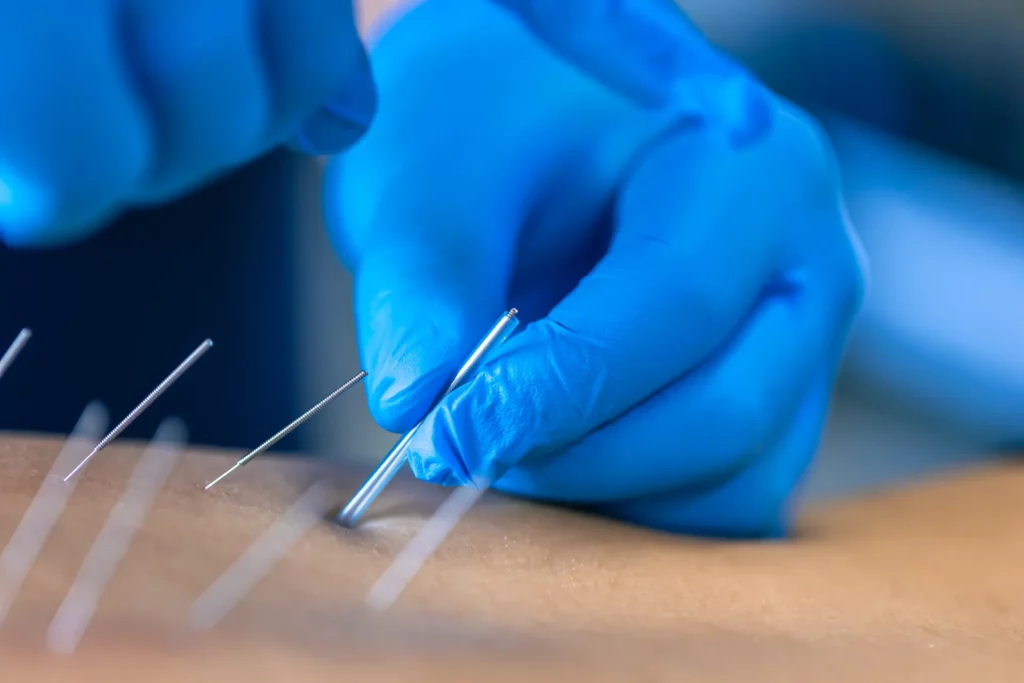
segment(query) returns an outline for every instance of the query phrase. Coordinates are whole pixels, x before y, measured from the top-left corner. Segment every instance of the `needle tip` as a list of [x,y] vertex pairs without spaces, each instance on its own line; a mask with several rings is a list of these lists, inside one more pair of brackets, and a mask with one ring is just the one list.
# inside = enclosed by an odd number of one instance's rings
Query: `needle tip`
[[96,447],[91,451],[89,455],[84,458],[69,474],[64,477],[63,481],[67,482],[90,460],[100,449],[100,447]]
[[508,312],[508,317],[513,318],[517,316],[518,314],[518,309],[514,308],[511,308]]
[[215,485],[224,479],[230,474],[237,469],[242,465],[242,461],[239,461],[215,479],[209,483],[204,487],[204,490],[208,491]]

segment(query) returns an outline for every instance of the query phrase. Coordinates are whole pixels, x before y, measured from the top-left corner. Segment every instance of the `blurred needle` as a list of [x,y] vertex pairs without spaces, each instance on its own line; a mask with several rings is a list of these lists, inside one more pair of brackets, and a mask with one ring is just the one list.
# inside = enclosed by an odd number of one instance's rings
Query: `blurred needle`
[[249,547],[226,571],[215,580],[193,604],[189,612],[189,622],[194,629],[210,629],[228,614],[256,585],[290,549],[318,524],[335,504],[337,488],[325,479],[314,482],[276,521],[272,526]]
[[84,466],[87,461],[117,438],[132,422],[153,403],[203,355],[214,345],[212,340],[206,339],[166,378],[104,438],[96,446],[88,456],[84,459],[63,479],[67,481]]
[[109,423],[106,408],[100,402],[92,402],[86,407],[73,431],[62,448],[0,557],[0,623],[4,620],[20,589],[22,584],[38,557],[50,533],[64,509],[77,483],[66,484],[61,478],[61,473],[98,440]]
[[384,611],[393,604],[423,566],[460,521],[489,488],[489,482],[481,478],[476,478],[472,485],[458,488],[446,499],[434,514],[399,553],[385,571],[372,586],[365,599],[366,605],[378,611]]
[[81,566],[77,575],[51,623],[47,633],[47,643],[52,650],[66,654],[74,651],[92,619],[103,592],[128,548],[133,537],[142,524],[154,500],[183,453],[187,436],[185,424],[176,418],[168,418],[161,423],[152,441],[141,456],[121,497],[113,509]]
[[31,338],[32,334],[31,329],[25,328],[20,332],[7,350],[0,359],[0,378],[4,375],[22,350]]
[[206,491],[257,456],[265,452],[298,427],[302,425],[331,402],[367,376],[366,371],[360,371],[358,374],[334,391],[295,420],[248,454],[239,460],[231,467],[204,487]]

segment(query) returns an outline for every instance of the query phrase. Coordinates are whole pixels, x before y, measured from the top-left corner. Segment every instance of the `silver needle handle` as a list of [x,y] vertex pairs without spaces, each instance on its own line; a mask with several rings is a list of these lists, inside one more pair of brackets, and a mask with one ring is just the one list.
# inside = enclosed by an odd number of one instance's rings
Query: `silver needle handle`
[[[344,526],[352,528],[403,466],[406,460],[406,450],[413,437],[422,423],[421,421],[402,437],[387,454],[381,463],[337,517],[337,521]],[[449,394],[465,383],[467,379],[475,373],[491,350],[503,343],[518,326],[517,310],[513,308],[503,315],[474,349],[458,371],[446,390],[435,402],[434,406]]]

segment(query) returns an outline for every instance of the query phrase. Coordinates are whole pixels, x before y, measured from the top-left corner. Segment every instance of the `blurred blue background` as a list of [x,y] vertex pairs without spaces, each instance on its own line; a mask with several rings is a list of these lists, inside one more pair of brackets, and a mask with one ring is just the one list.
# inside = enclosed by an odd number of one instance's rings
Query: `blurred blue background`
[[[1024,439],[1024,211],[1024,9],[1019,0],[688,0],[682,5],[710,37],[757,72],[769,85],[825,120],[839,153],[850,212],[873,264],[864,313],[857,324],[827,434],[808,486],[811,497],[830,496],[915,477],[1012,451]],[[120,418],[207,335],[217,346],[127,433],[145,439],[164,414],[182,415],[197,442],[243,448],[253,446],[358,371],[349,279],[331,253],[319,213],[319,162],[279,151],[170,206],[126,216],[97,239],[64,251],[0,254],[0,276],[7,293],[0,321],[0,339],[13,339],[20,327],[31,326],[37,335],[0,385],[0,428],[65,433],[87,401],[99,396]],[[361,392],[352,392],[280,446],[370,463],[380,457],[395,439],[372,424]],[[388,2],[363,2],[363,24],[370,27]]]

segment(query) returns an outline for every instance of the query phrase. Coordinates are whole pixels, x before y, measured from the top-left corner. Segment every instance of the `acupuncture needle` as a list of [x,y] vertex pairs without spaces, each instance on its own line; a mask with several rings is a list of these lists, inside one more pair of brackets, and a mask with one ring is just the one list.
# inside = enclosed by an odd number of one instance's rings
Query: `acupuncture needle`
[[102,439],[88,455],[64,478],[66,482],[77,472],[94,456],[113,441],[129,426],[173,384],[213,346],[213,341],[207,338],[135,408],[106,436]]
[[0,359],[0,378],[4,375],[31,338],[32,334],[31,329],[23,328]]
[[[341,525],[352,528],[390,482],[405,463],[407,454],[407,448],[423,421],[421,421],[402,437],[391,449],[380,464],[341,512],[337,520]],[[499,319],[470,354],[445,391],[434,403],[435,407],[445,397],[463,385],[487,358],[490,352],[505,341],[518,325],[517,309],[513,308],[499,318]]]
[[95,613],[101,597],[136,533],[141,526],[157,495],[183,454],[187,438],[187,431],[183,422],[176,418],[167,418],[160,424],[152,440],[138,461],[125,490],[110,513],[104,526],[95,540],[51,623],[47,633],[47,644],[52,651],[70,655],[77,647]]
[[240,459],[229,469],[205,486],[206,491],[235,471],[259,455],[265,452],[298,427],[306,422],[336,398],[345,392],[367,376],[366,371],[360,371],[358,374],[330,394],[303,414],[252,451]]
[[68,483],[62,479],[63,473],[100,438],[108,424],[108,412],[101,402],[94,401],[85,408],[77,424],[58,455],[8,543],[0,556],[0,623],[5,619],[26,577],[34,564],[57,520],[64,510],[77,482]]

